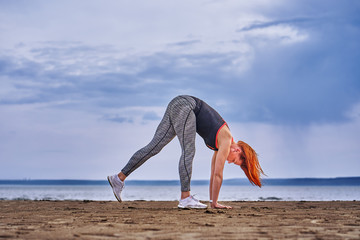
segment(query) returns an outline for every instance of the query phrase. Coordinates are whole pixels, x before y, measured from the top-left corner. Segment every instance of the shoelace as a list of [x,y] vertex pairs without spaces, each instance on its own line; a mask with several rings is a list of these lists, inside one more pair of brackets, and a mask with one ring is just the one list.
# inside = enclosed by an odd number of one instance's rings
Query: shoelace
[[118,181],[114,181],[116,185],[118,185],[121,191],[125,188],[125,186],[124,182],[120,183]]
[[196,194],[189,196],[194,200],[198,202],[200,201],[194,197]]

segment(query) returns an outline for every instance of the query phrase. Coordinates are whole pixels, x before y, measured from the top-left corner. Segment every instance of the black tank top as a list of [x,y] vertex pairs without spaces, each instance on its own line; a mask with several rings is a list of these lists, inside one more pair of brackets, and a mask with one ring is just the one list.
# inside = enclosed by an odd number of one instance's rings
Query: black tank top
[[196,101],[196,106],[194,110],[196,117],[196,126],[197,132],[204,140],[206,146],[213,150],[218,151],[217,140],[217,136],[220,130],[223,126],[227,125],[223,119],[218,112],[211,107],[205,102],[195,97],[191,97]]

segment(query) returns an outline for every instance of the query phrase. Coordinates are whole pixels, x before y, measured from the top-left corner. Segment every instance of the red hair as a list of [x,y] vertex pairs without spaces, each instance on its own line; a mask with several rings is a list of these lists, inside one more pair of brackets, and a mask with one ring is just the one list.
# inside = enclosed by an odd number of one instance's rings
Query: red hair
[[241,166],[242,169],[245,173],[247,177],[251,184],[256,185],[260,187],[262,186],[260,175],[261,174],[265,175],[260,165],[258,160],[257,153],[246,143],[242,141],[238,141],[237,144],[242,150],[242,154],[241,158],[244,160],[242,165]]

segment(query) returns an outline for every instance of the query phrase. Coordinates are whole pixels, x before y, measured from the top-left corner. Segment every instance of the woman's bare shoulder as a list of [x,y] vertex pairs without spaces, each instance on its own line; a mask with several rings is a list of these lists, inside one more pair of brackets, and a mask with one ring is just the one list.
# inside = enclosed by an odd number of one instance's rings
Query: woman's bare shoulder
[[218,134],[218,138],[217,139],[219,148],[222,147],[229,147],[231,145],[232,141],[233,138],[231,133],[226,124],[225,126],[221,128]]

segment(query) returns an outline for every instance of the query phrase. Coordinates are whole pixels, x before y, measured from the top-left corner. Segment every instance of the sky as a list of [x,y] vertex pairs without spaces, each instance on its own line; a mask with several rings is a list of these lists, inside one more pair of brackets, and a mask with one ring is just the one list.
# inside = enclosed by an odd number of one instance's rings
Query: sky
[[[53,0],[0,0],[0,179],[105,179],[107,175],[119,172],[135,151],[146,145],[151,139],[169,101],[175,96],[184,94],[197,96],[216,109],[227,122],[235,139],[245,141],[257,151],[260,163],[268,178],[343,177],[360,175],[360,2],[356,0],[296,0],[292,1],[274,0],[241,1],[237,0],[170,1],[122,0]],[[175,138],[170,144],[131,175],[128,179],[178,179],[179,143]],[[205,146],[201,137],[197,135],[195,158],[193,164],[193,179],[208,179],[210,175],[210,162],[213,152]],[[239,167],[227,163],[223,174],[225,179],[246,177]]]

